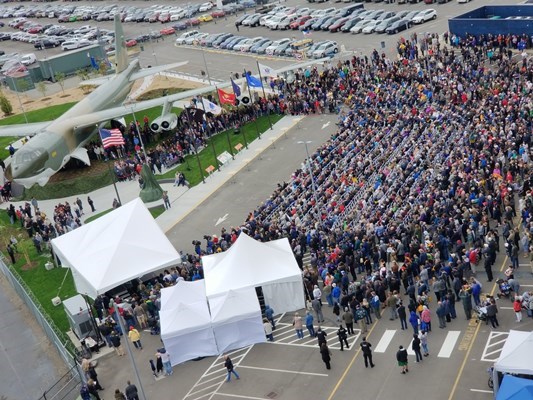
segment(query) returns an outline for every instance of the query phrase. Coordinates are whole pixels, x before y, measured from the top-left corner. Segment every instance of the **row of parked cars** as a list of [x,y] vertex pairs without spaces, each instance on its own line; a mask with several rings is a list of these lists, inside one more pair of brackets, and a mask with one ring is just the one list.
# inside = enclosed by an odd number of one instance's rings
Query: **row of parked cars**
[[338,9],[334,7],[318,10],[313,10],[307,7],[298,8],[283,6],[278,6],[270,12],[264,15],[256,13],[246,14],[238,18],[235,23],[239,25],[253,27],[264,26],[272,30],[280,29],[285,30],[299,30],[305,32],[313,30],[320,31],[362,33],[387,33],[392,34],[408,29],[415,24],[420,24],[437,18],[437,13],[435,9],[415,10],[405,10],[397,13],[384,10],[365,10],[359,3]]
[[190,45],[206,47],[243,53],[262,54],[284,57],[309,58],[321,58],[334,55],[339,52],[338,42],[325,40],[315,43],[311,38],[297,40],[293,38],[271,39],[260,36],[252,38],[231,33],[217,33],[211,34],[194,30],[184,33],[176,39],[176,45]]
[[[45,3],[37,5],[26,6],[21,4],[0,8],[0,18],[16,18],[20,17],[31,18],[54,18],[60,23],[80,21],[110,21],[114,19],[115,15],[119,15],[122,22],[145,22],[154,23],[158,22],[165,23],[191,18],[202,13],[215,12],[215,2],[204,2],[193,4],[189,3],[185,5],[158,5],[154,4],[147,7],[143,7],[131,5],[119,5],[115,4],[107,5],[70,5]],[[252,7],[257,7],[254,0],[241,0],[224,6],[222,10],[218,10],[214,17],[221,17]]]

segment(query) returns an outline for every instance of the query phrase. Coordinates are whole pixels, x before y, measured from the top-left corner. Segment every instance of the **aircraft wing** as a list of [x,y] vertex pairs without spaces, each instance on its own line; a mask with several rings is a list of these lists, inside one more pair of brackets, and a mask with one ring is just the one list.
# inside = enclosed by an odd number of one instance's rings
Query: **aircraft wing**
[[21,137],[32,136],[41,130],[47,127],[51,122],[47,121],[48,122],[43,122],[23,124],[0,126],[0,137]]
[[[231,82],[224,82],[219,84],[186,91],[163,97],[139,102],[134,102],[117,107],[99,111],[69,119],[77,127],[81,127],[93,125],[132,113],[136,113],[154,107],[160,106],[167,102],[172,103],[181,100],[212,92],[219,88],[223,89],[231,86]],[[292,65],[278,69],[276,73],[280,74],[292,70],[304,68],[330,60],[329,57]],[[240,84],[246,81],[245,77],[234,81],[235,83]],[[153,73],[154,68],[145,69]]]
[[186,62],[181,62],[177,63],[169,64],[147,68],[142,69],[136,72],[132,73],[129,80],[133,81],[152,75],[168,70],[177,68],[182,66],[188,63],[188,61],[184,61]]

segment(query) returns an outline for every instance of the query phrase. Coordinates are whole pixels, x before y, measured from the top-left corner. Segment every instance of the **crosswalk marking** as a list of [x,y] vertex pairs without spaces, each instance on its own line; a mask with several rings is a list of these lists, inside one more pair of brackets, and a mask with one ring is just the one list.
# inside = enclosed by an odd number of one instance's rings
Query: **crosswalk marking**
[[385,353],[397,330],[386,330],[383,335],[381,339],[375,349],[374,352],[379,353]]
[[[318,343],[316,338],[310,336],[306,328],[304,331],[304,338],[302,339],[297,338],[296,333],[292,324],[278,322],[274,331],[273,330],[274,342],[266,342],[270,344],[287,345],[317,348]],[[340,344],[338,341],[337,333],[338,327],[321,326],[323,331],[325,331],[327,335],[328,347],[332,349],[340,350]],[[360,336],[360,329],[354,329],[354,335],[349,335],[347,339],[351,350]]]
[[459,337],[461,332],[459,331],[449,331],[438,355],[439,358],[448,358],[450,357],[452,353],[456,343]]

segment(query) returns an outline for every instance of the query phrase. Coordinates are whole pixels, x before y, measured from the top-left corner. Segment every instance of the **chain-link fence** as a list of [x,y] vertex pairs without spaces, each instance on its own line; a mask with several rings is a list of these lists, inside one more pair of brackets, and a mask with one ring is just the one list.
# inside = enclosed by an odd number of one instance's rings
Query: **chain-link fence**
[[66,334],[60,331],[44,310],[35,296],[17,272],[13,269],[9,267],[5,259],[4,255],[0,252],[0,271],[7,279],[20,298],[25,304],[47,337],[57,350],[61,357],[70,371],[66,374],[48,390],[43,395],[39,400],[50,399],[64,400],[75,399],[78,395],[80,391],[73,388],[79,388],[81,380],[81,376],[78,370],[78,366],[74,358],[76,351],[75,347]]

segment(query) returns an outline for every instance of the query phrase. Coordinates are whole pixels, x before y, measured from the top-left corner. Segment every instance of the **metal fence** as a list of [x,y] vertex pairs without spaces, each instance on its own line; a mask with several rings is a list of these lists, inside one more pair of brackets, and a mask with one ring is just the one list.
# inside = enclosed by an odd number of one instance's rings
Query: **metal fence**
[[20,276],[17,271],[9,267],[3,254],[0,252],[0,271],[5,277],[32,314],[36,321],[41,327],[46,336],[55,347],[64,362],[69,369],[67,373],[47,391],[43,395],[39,400],[64,400],[74,399],[79,395],[79,390],[73,390],[80,387],[81,375],[74,357],[76,353],[75,347],[66,334],[60,331],[55,324],[50,318],[28,286]]
[[79,372],[76,366],[72,366],[70,370],[59,379],[56,383],[43,393],[43,395],[37,400],[75,400],[78,398],[80,391],[81,380]]

